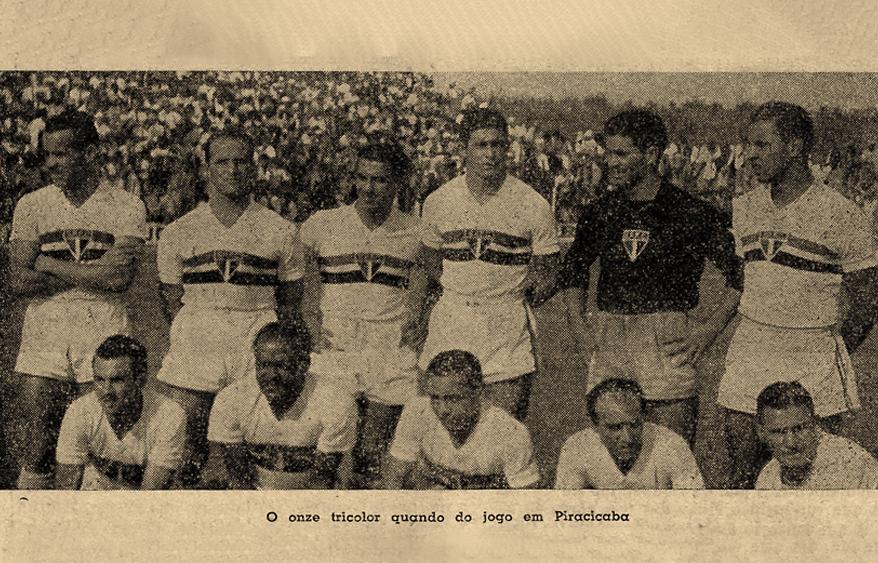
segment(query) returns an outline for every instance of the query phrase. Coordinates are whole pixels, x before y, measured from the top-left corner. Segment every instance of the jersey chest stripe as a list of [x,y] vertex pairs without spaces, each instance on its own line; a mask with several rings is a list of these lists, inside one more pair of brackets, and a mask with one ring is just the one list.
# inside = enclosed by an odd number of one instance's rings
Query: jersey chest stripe
[[[798,270],[819,273],[828,273],[841,275],[843,271],[842,267],[836,264],[825,263],[807,259],[780,250],[775,254],[770,262],[792,268]],[[750,262],[767,261],[761,249],[746,251],[744,257],[745,262]]]
[[448,468],[429,459],[425,456],[422,461],[425,476],[435,484],[450,489],[504,489],[509,487],[504,474],[470,474]]
[[406,276],[382,272],[378,272],[372,275],[371,279],[367,279],[366,275],[359,269],[354,271],[337,273],[324,271],[320,273],[321,282],[329,284],[375,283],[393,287],[408,288],[410,279]]
[[39,236],[38,241],[40,245],[51,243],[63,242],[76,238],[85,239],[105,244],[111,245],[115,242],[115,238],[113,234],[103,231],[83,229],[64,229],[46,233]]
[[754,244],[759,244],[760,240],[765,239],[770,239],[785,240],[784,244],[797,248],[808,253],[822,256],[829,260],[838,260],[839,256],[836,252],[824,245],[798,237],[793,236],[786,233],[773,231],[763,231],[758,233],[747,235],[741,238],[741,245],[745,247]]
[[265,470],[295,473],[312,470],[315,464],[316,447],[298,446],[289,446],[270,444],[254,444],[246,443],[247,449],[254,463]]
[[441,236],[445,243],[467,242],[472,239],[480,239],[489,240],[503,246],[511,248],[516,248],[525,247],[530,245],[530,241],[527,237],[522,237],[496,231],[472,229],[456,230],[444,232]]
[[182,284],[189,285],[219,283],[227,283],[235,285],[266,286],[275,286],[280,284],[279,279],[276,274],[262,274],[236,271],[226,280],[220,272],[215,270],[183,273],[182,278]]
[[89,458],[91,464],[100,472],[111,480],[123,482],[131,486],[135,486],[139,487],[142,483],[144,471],[144,466],[133,464],[127,464],[90,454]]
[[358,265],[365,262],[374,262],[400,269],[408,269],[414,266],[414,262],[396,257],[374,253],[362,253],[358,254],[349,254],[333,256],[322,256],[318,258],[318,265],[330,267],[348,265]]
[[247,253],[216,250],[183,259],[183,266],[190,268],[216,262],[235,261],[257,268],[264,269],[278,269],[279,261]]
[[517,253],[509,253],[491,249],[483,250],[477,259],[472,250],[468,248],[464,249],[443,249],[443,258],[450,261],[459,262],[478,260],[496,265],[513,266],[521,266],[529,264],[532,256],[531,252]]

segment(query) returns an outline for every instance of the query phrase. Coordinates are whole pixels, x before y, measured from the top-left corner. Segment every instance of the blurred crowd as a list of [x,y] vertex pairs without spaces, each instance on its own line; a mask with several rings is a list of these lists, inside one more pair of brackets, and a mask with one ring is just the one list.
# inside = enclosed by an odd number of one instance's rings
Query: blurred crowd
[[[43,186],[40,141],[46,118],[70,106],[94,114],[101,137],[104,178],[143,198],[151,222],[167,223],[191,209],[202,195],[199,170],[203,155],[201,147],[212,131],[229,127],[243,127],[255,138],[258,179],[254,197],[293,221],[302,221],[317,209],[335,206],[351,197],[349,173],[356,147],[372,138],[393,135],[409,149],[415,168],[411,184],[399,203],[404,208],[414,207],[441,184],[462,172],[462,149],[456,129],[462,111],[473,104],[487,105],[474,91],[439,83],[426,74],[394,72],[122,72],[0,72],[0,182],[3,225],[9,223],[16,200],[24,193]],[[546,131],[518,116],[510,116],[510,171],[532,185],[552,203],[560,223],[575,222],[580,206],[606,189],[601,136],[588,129],[567,137],[558,130]],[[675,183],[724,208],[734,194],[749,186],[743,146],[732,141],[696,145],[677,139],[664,152],[662,164]],[[823,162],[813,163],[813,172],[862,205],[872,204],[878,161],[878,148],[849,145],[833,149]]]

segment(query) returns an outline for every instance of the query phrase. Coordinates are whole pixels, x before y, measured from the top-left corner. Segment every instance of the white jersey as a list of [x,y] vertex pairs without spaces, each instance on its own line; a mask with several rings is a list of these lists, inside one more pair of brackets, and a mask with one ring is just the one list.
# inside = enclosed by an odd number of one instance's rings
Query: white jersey
[[733,227],[738,253],[745,261],[744,289],[739,308],[742,315],[757,322],[773,326],[797,328],[816,328],[834,325],[839,319],[838,300],[843,274],[875,265],[875,246],[872,239],[869,218],[853,203],[827,185],[815,183],[795,201],[782,208],[775,207],[769,187],[760,186],[735,199],[733,203]]
[[330,453],[342,453],[350,450],[356,441],[357,413],[356,404],[352,396],[323,383],[318,383],[316,378],[309,376],[304,389],[291,408],[278,419],[258,385],[254,372],[219,392],[211,411],[207,438],[212,442],[223,444],[245,444],[255,463],[259,488],[272,489],[299,488],[302,472],[308,472],[313,468],[315,452]]
[[184,306],[198,308],[222,308],[238,310],[276,309],[274,289],[278,283],[299,280],[303,275],[303,254],[293,225],[276,213],[255,202],[250,204],[231,227],[226,227],[217,219],[208,203],[202,203],[193,210],[169,225],[163,230],[159,241],[157,258],[160,281],[167,284],[182,284],[184,289],[182,300]]
[[549,255],[559,252],[556,225],[550,205],[543,197],[519,179],[508,176],[499,190],[481,204],[472,194],[466,184],[464,176],[458,176],[439,188],[426,199],[423,210],[423,243],[430,248],[441,250],[444,256],[441,283],[445,291],[469,297],[521,300],[524,280],[532,256]]
[[799,487],[788,486],[782,482],[780,463],[773,458],[762,470],[757,480],[755,489],[786,490],[792,489],[803,490],[863,489],[878,489],[878,461],[859,445],[845,438],[821,431],[820,440],[811,473]]
[[143,410],[139,420],[120,438],[112,428],[95,393],[91,392],[73,402],[67,410],[62,423],[56,453],[57,463],[69,465],[85,466],[82,490],[135,489],[140,487],[145,468],[151,466],[175,470],[182,464],[186,434],[186,417],[182,409],[177,403],[157,393],[144,397]]
[[[145,239],[148,233],[145,220],[145,206],[141,201],[123,190],[102,185],[79,207],[75,206],[57,185],[51,185],[22,196],[15,209],[10,240],[38,241],[40,253],[56,259],[87,263],[99,258],[119,239],[125,237]],[[31,302],[95,299],[118,299],[117,294],[82,288],[72,288],[45,299],[36,299]]]
[[416,397],[405,406],[401,416],[389,451],[392,456],[401,461],[434,465],[444,471],[473,477],[502,476],[511,488],[524,488],[539,482],[540,474],[534,461],[531,438],[527,428],[503,410],[490,404],[483,405],[479,420],[464,444],[456,448],[449,433],[433,411],[429,397]]
[[317,257],[322,285],[321,310],[325,316],[374,321],[398,320],[404,315],[410,272],[415,265],[420,243],[420,220],[394,207],[383,224],[371,231],[363,222],[353,204],[334,209],[319,211],[306,220],[299,231],[301,240]]
[[562,448],[557,469],[555,489],[701,489],[705,486],[694,456],[684,439],[669,429],[649,422],[643,422],[642,450],[632,468],[626,473],[621,472],[597,433],[592,428],[587,428],[569,437]]

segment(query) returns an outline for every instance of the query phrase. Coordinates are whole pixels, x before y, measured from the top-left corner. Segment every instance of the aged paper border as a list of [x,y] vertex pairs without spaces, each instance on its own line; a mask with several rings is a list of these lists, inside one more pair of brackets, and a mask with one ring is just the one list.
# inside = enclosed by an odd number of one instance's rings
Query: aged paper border
[[[878,5],[865,1],[838,2],[676,1],[505,2],[329,1],[176,2],[7,0],[0,3],[0,67],[8,69],[163,69],[248,68],[325,70],[344,69],[485,70],[702,71],[875,71],[878,48]],[[878,519],[878,495],[864,492],[786,493],[722,492],[558,492],[552,491],[444,493],[310,492],[34,493],[0,492],[0,557],[4,560],[213,560],[237,557],[243,560],[355,560],[404,561],[616,559],[632,560],[821,559],[868,559],[878,551],[872,539]],[[630,522],[554,522],[554,511],[629,513]],[[328,522],[331,511],[381,513],[381,524],[335,524]],[[393,513],[443,513],[444,524],[397,525],[389,521]],[[322,522],[309,524],[283,521],[292,513],[320,513]],[[513,513],[512,523],[481,524],[483,513]],[[473,515],[473,524],[455,522],[458,510]],[[544,523],[524,523],[523,516],[541,512]],[[270,511],[279,515],[275,523],[267,520]]]

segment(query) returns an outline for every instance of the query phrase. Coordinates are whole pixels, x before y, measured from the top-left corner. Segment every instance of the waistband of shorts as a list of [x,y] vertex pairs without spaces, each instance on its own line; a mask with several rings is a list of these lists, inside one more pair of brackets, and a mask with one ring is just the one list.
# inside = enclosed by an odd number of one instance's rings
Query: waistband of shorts
[[800,327],[802,326],[788,326],[772,324],[757,320],[750,317],[739,312],[741,318],[754,324],[774,329],[783,330],[790,330],[808,332],[836,332],[836,325],[834,324],[818,326]]
[[525,306],[524,299],[519,295],[487,296],[473,296],[451,292],[446,290],[439,299],[439,303],[446,303],[459,306],[476,307],[501,306]]

